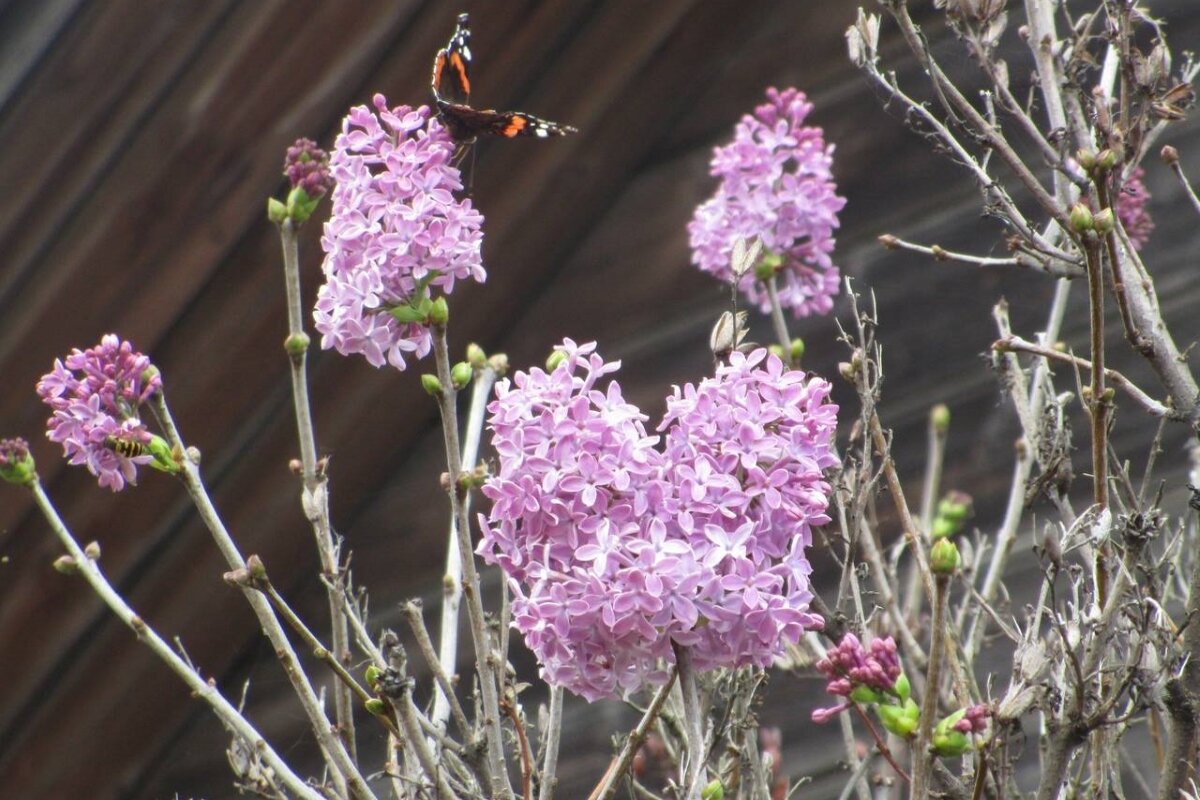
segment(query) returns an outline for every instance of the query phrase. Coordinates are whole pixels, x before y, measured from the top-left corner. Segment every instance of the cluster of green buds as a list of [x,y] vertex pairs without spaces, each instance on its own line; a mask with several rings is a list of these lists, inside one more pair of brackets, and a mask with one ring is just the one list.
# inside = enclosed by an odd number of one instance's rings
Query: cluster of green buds
[[[454,390],[460,390],[470,384],[475,375],[489,368],[498,377],[503,376],[508,371],[508,360],[506,355],[501,353],[490,356],[477,344],[472,343],[467,346],[465,360],[455,363],[451,368],[451,383]],[[435,374],[424,374],[421,379],[423,387],[430,395],[437,396],[442,390],[440,379]],[[444,298],[438,299],[444,306]]]
[[947,494],[938,504],[930,533],[933,542],[930,552],[930,568],[936,575],[951,575],[958,570],[960,559],[958,550],[951,538],[961,533],[972,510],[972,498],[964,493],[955,491]]

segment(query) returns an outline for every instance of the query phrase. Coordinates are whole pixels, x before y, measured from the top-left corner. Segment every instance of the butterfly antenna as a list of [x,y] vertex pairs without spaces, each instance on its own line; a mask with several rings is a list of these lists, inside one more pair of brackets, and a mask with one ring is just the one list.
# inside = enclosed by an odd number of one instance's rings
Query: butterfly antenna
[[473,193],[473,182],[476,170],[477,152],[475,148],[471,148],[471,163],[469,173],[469,182],[467,192],[468,196]]

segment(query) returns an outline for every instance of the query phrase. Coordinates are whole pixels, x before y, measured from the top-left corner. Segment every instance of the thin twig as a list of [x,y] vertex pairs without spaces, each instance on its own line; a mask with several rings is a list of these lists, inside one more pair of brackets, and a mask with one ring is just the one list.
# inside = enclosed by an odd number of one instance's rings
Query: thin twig
[[1036,259],[1023,251],[1008,257],[994,257],[980,256],[945,249],[938,245],[925,246],[911,242],[890,234],[884,234],[879,237],[880,243],[889,250],[899,249],[931,256],[939,262],[953,262],[982,267],[1005,267],[1014,266],[1041,272],[1060,277],[1083,277],[1084,269],[1078,264],[1068,261],[1053,260],[1048,257],[1041,259]]
[[946,655],[946,632],[948,624],[946,609],[949,575],[937,574],[935,582],[935,591],[931,624],[931,638],[926,679],[926,690],[923,697],[916,738],[913,747],[913,769],[911,787],[911,797],[915,799],[927,797],[933,756],[930,748],[934,723],[938,713],[938,700],[942,662]]
[[557,767],[561,735],[562,719],[563,691],[562,686],[551,686],[548,720],[544,731],[545,741],[543,748],[543,765],[540,779],[539,800],[553,800],[553,794],[557,784]]
[[[1090,373],[1093,368],[1092,362],[1074,355],[1035,344],[1016,336],[1008,336],[993,342],[992,349],[1001,352],[1007,351],[1022,352],[1070,365]],[[1167,419],[1183,419],[1182,415],[1178,412],[1150,396],[1120,372],[1110,368],[1104,368],[1104,375],[1113,385],[1119,387],[1145,411],[1155,417]]]
[[[469,743],[473,739],[472,731],[464,710],[455,693],[452,685],[443,665],[433,650],[432,642],[425,627],[422,608],[419,600],[410,600],[402,605],[401,610],[412,631],[417,642],[418,648],[434,676],[437,686],[449,700],[448,705],[449,711],[462,738]],[[431,720],[435,725],[442,724],[435,715],[431,715]]]
[[[447,541],[446,567],[443,582],[438,657],[441,665],[452,674],[456,671],[458,643],[459,614],[462,592],[462,561],[457,530],[457,517],[453,517],[450,523]],[[488,365],[475,372],[463,444],[461,470],[469,472],[476,468],[486,405],[497,376],[497,372]],[[440,682],[436,691],[431,717],[434,722],[444,726],[451,712],[450,696]],[[464,513],[469,516],[472,495],[468,492],[463,498]]]
[[215,685],[206,681],[181,657],[132,609],[106,579],[95,561],[88,557],[68,529],[39,482],[35,481],[30,487],[36,503],[55,534],[73,559],[79,572],[93,590],[118,618],[134,631],[138,639],[186,683],[193,695],[208,705],[221,721],[243,741],[246,747],[275,771],[275,776],[289,791],[306,800],[325,800],[324,796],[300,778],[241,713],[221,695]]
[[621,776],[625,774],[637,752],[644,742],[650,728],[658,718],[661,708],[669,696],[677,678],[678,670],[673,669],[666,683],[657,691],[637,725],[627,738],[618,754],[613,760],[601,781],[589,796],[589,800],[612,800],[616,793]]
[[[275,653],[299,700],[319,744],[329,756],[331,774],[336,782],[343,780],[354,798],[376,798],[340,738],[334,735],[315,691],[268,600],[256,590],[242,586],[243,593],[255,614],[261,628],[273,646]],[[159,390],[152,398],[152,406],[159,422],[173,448],[183,455],[179,474],[201,517],[230,568],[234,571],[245,568],[245,561],[215,508],[193,460],[188,456],[186,447],[170,414],[163,392]]]
[[522,787],[522,797],[526,800],[533,800],[532,791],[533,758],[524,726],[513,704],[506,699],[501,699],[501,709],[509,718],[518,736],[519,750],[521,757]]
[[512,797],[512,788],[508,777],[504,751],[498,694],[503,666],[497,664],[486,625],[480,593],[480,579],[476,568],[468,518],[462,498],[460,452],[455,391],[451,376],[445,325],[433,325],[435,362],[441,387],[435,398],[441,412],[443,435],[449,476],[447,492],[450,502],[452,519],[457,520],[456,531],[463,572],[463,590],[467,600],[468,615],[475,651],[477,671],[483,707],[483,724],[486,734],[492,797],[507,800]]

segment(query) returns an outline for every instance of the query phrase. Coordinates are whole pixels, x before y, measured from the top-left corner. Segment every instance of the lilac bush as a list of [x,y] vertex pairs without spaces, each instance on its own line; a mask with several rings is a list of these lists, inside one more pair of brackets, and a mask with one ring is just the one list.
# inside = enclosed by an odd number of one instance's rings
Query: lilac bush
[[[161,387],[161,378],[151,367],[150,359],[113,334],[103,336],[99,345],[85,350],[74,349],[65,359],[56,359],[52,371],[42,376],[37,385],[38,396],[52,409],[47,435],[50,440],[61,444],[70,464],[86,466],[103,487],[119,492],[127,483],[136,484],[137,465],[150,464],[155,459],[149,454],[125,455],[118,451],[130,452],[150,443],[152,435],[136,414],[139,406]],[[115,443],[128,443],[132,450],[121,447]]]
[[[779,303],[798,317],[827,313],[839,288],[839,273],[832,261],[834,234],[845,199],[837,195],[831,169],[833,146],[825,143],[822,129],[804,124],[813,107],[804,94],[793,88],[782,90],[768,89],[766,102],[736,124],[733,142],[715,149],[710,173],[721,180],[714,196],[697,208],[688,227],[693,264],[727,283],[735,279],[729,263],[735,240],[760,238],[779,284]],[[764,312],[770,311],[770,297],[761,278],[752,270],[739,278],[738,285],[747,298]]]
[[461,173],[452,163],[456,143],[425,106],[389,108],[383,95],[374,96],[374,112],[363,105],[351,109],[336,140],[329,168],[336,185],[332,195],[332,211],[322,238],[325,282],[320,288],[314,315],[315,327],[322,335],[322,348],[335,348],[344,355],[361,354],[374,367],[390,364],[400,370],[406,368],[406,357],[423,358],[433,345],[423,309],[432,288],[449,295],[457,280],[486,280],[481,255],[483,217],[467,199],[457,199],[453,194],[462,189]]
[[536,368],[499,384],[489,420],[500,471],[482,490],[494,505],[482,522],[481,556],[505,569],[514,594],[513,621],[539,659],[545,679],[590,699],[621,694],[664,680],[676,646],[690,647],[698,669],[769,663],[818,619],[808,612],[811,526],[824,523],[830,488],[822,473],[838,463],[831,447],[837,408],[828,403],[829,384],[787,368],[764,350],[734,355],[711,379],[676,389],[659,430],[665,431],[665,449],[645,429],[646,416],[625,401],[615,379],[603,391],[596,382],[620,368],[597,355],[594,346],[565,341],[560,362],[550,373]]

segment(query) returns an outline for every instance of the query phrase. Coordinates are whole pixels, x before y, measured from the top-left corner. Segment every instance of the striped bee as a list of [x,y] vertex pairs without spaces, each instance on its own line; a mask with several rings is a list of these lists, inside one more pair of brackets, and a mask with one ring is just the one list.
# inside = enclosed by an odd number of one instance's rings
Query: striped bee
[[110,450],[120,456],[126,458],[133,458],[147,454],[147,446],[137,439],[124,437],[110,436],[105,439],[105,446]]

